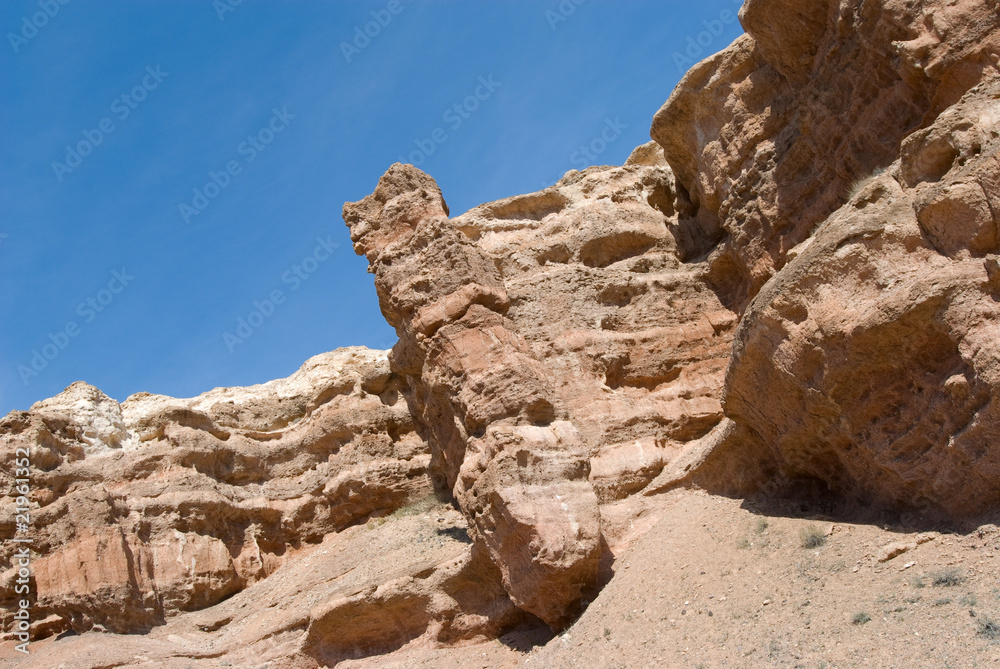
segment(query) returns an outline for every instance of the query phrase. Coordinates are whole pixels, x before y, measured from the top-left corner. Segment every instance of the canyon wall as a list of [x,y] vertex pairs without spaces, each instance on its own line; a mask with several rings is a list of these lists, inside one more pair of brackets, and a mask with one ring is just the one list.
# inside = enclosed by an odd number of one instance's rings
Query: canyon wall
[[1000,502],[1000,452],[991,447],[1000,431],[997,257],[1000,20],[996,2],[810,2],[749,0],[740,14],[748,35],[691,69],[653,120],[651,133],[664,159],[645,146],[624,167],[573,171],[550,189],[481,206],[453,219],[434,180],[411,166],[393,165],[368,199],[344,207],[356,251],[368,257],[384,313],[401,338],[389,357],[418,421],[431,431],[435,481],[464,511],[475,539],[498,565],[514,602],[558,627],[598,576],[596,553],[618,540],[615,521],[640,514],[641,497],[686,482],[731,495],[815,489],[833,498],[918,514],[920,520],[976,514]]
[[[5,485],[13,489],[14,455],[18,446],[30,449],[34,572],[35,614],[39,630],[59,632],[100,627],[113,632],[144,632],[176,613],[211,606],[277,571],[296,551],[370,517],[385,514],[430,491],[428,444],[418,436],[383,353],[358,347],[315,356],[291,377],[248,388],[221,388],[189,400],[141,393],[121,404],[81,381],[53,398],[35,404],[29,412],[11,412],[0,423]],[[0,574],[5,629],[15,610],[15,568]],[[2,563],[7,565],[18,544],[4,541]],[[4,516],[4,536],[14,536],[14,517]]]
[[[390,353],[351,348],[317,356],[290,378],[248,388],[219,389],[185,400],[141,393],[120,404],[84,383],[0,421],[0,487],[9,491],[16,447],[32,451],[32,523],[38,530],[34,579],[38,638],[64,631],[147,632],[176,620],[218,641],[218,654],[273,653],[308,668],[392,650],[406,643],[451,644],[542,621],[555,631],[567,627],[614,573],[616,558],[657,522],[659,494],[684,485],[735,496],[807,494],[900,514],[920,523],[969,517],[1000,506],[1000,11],[997,0],[747,0],[739,16],[748,34],[689,71],[652,121],[651,143],[638,148],[624,165],[574,170],[543,191],[484,204],[453,218],[434,179],[411,165],[391,165],[372,194],[343,208],[354,249],[368,259],[383,313],[400,338]],[[5,627],[13,599],[14,569],[0,574]],[[260,601],[282,611],[262,623]],[[2,517],[4,537],[14,534],[13,518]]]

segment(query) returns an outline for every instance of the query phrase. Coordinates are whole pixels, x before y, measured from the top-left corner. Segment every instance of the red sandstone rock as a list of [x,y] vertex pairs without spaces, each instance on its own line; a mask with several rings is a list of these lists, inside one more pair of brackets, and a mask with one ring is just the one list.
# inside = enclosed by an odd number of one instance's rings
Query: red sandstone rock
[[[727,382],[726,413],[752,436],[740,445],[790,478],[816,478],[836,493],[927,515],[969,516],[1000,503],[1000,454],[994,446],[1000,438],[1000,293],[988,274],[986,253],[1000,250],[996,236],[1000,198],[995,197],[1000,178],[1000,79],[975,88],[929,127],[905,139],[903,157],[862,187],[852,201],[829,218],[752,301],[741,323]],[[762,387],[779,400],[760,401]],[[941,153],[941,142],[952,148]]]
[[[92,666],[125,666],[140,652],[162,666],[273,663],[273,667],[308,669],[404,649],[419,651],[497,635],[536,616],[558,630],[568,624],[663,512],[663,493],[684,485],[732,494],[813,493],[926,517],[964,518],[1000,507],[1000,156],[1000,15],[996,0],[839,2],[828,0],[748,0],[740,17],[749,34],[690,70],[653,121],[653,142],[637,148],[624,166],[573,170],[551,188],[482,205],[452,219],[434,179],[410,166],[393,165],[370,196],[344,208],[355,249],[370,261],[383,313],[400,338],[390,355],[352,348],[313,358],[291,378],[247,389],[218,389],[187,401],[141,393],[120,405],[85,383],[0,421],[0,483],[6,491],[15,447],[31,447],[34,478],[36,638],[75,628],[147,633],[117,650],[100,648],[94,633],[46,647],[45,667],[94,655]],[[0,575],[5,630],[14,601],[12,569]],[[411,503],[433,489],[462,510]],[[545,657],[568,652],[553,642]]]
[[[0,424],[0,456],[4,463],[2,478],[10,476],[16,446],[31,449],[33,506],[35,619],[58,616],[59,624],[46,623],[48,633],[72,629],[83,631],[95,625],[117,632],[144,632],[177,612],[207,607],[274,573],[294,552],[329,534],[403,506],[412,496],[429,494],[427,445],[416,434],[383,353],[356,347],[314,357],[290,378],[247,388],[221,388],[188,400],[140,393],[120,405],[92,387],[78,382],[56,397],[36,404],[29,412],[12,412]],[[0,576],[5,626],[14,610],[13,569]],[[2,546],[4,565],[17,546],[8,542]]]

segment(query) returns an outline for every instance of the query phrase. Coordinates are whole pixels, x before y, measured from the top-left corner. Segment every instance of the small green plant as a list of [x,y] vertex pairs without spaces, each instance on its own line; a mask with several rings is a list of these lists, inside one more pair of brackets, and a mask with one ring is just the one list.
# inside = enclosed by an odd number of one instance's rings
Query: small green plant
[[921,588],[925,587],[924,577],[916,575],[910,576],[909,582],[910,586],[916,588]]
[[932,581],[932,585],[936,587],[953,587],[961,584],[965,580],[960,571],[955,568],[947,568],[931,574]]
[[430,510],[439,504],[434,495],[430,494],[425,496],[412,499],[406,504],[398,508],[392,512],[391,516],[396,519],[421,514]]
[[866,612],[856,612],[852,618],[852,625],[862,625],[867,623],[871,621],[871,616]]
[[736,547],[741,550],[750,548],[751,544],[747,538],[742,538],[736,542]]
[[439,504],[436,498],[432,494],[421,497],[413,498],[409,502],[386,515],[370,518],[366,524],[367,529],[374,529],[392,520],[398,520],[410,516],[422,514],[432,509]]
[[759,518],[756,523],[755,529],[756,533],[760,534],[764,532],[769,526],[769,524],[767,520],[763,518]]
[[962,596],[959,602],[964,606],[973,607],[977,605],[978,601],[976,595],[970,592]]
[[934,601],[932,605],[936,607],[943,606],[950,604],[953,601],[949,598],[939,598]]
[[800,535],[802,543],[802,547],[809,549],[816,548],[822,546],[826,543],[826,536],[816,525],[810,525],[800,531]]
[[982,616],[977,623],[977,634],[992,641],[1000,640],[1000,622],[995,621],[987,616]]

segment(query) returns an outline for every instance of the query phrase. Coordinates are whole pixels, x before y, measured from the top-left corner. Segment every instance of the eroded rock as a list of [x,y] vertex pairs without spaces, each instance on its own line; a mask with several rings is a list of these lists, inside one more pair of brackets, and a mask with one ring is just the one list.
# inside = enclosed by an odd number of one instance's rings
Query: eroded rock
[[[62,623],[45,625],[49,633],[71,629],[83,631],[96,624],[114,632],[144,632],[176,613],[207,607],[272,574],[297,550],[349,526],[389,512],[430,491],[428,446],[418,435],[383,352],[354,347],[314,357],[291,377],[253,387],[217,389],[188,400],[140,393],[121,404],[81,382],[26,412],[12,412],[0,424],[0,455],[5,463],[3,477],[10,476],[16,447],[31,449],[31,517],[36,620],[56,615]],[[14,612],[13,569],[2,574],[5,617]],[[15,545],[4,543],[3,563],[8,564]],[[13,535],[12,517],[4,529]]]
[[[830,0],[747,0],[739,16],[747,32],[730,47],[691,68],[654,119],[651,136],[660,143],[680,185],[690,219],[709,236],[729,235],[712,258],[717,273],[732,285],[726,290],[736,308],[742,308],[785,263],[789,251],[810,237],[818,225],[843,205],[859,182],[894,162],[906,137],[924,127],[977,83],[996,76],[1000,67],[1000,31],[995,0],[968,0],[964,2],[885,0],[873,3],[837,2]],[[952,149],[941,144],[918,170],[936,169],[932,164],[948,161]]]
[[[971,92],[927,129],[906,140],[904,155],[825,222],[796,257],[759,292],[741,322],[727,381],[726,413],[755,436],[742,447],[754,450],[790,477],[812,477],[823,481],[831,490],[889,507],[915,509],[927,515],[967,516],[1000,503],[1000,452],[992,447],[1000,436],[1000,415],[996,401],[1000,384],[1000,304],[982,257],[986,251],[997,252],[996,219],[986,194],[1000,179],[1000,131],[990,110],[1000,101],[1000,83],[996,80]],[[955,159],[929,173],[923,155],[942,141],[961,145],[974,135],[973,149],[955,151]],[[761,388],[781,400],[759,401]]]
[[[557,630],[566,626],[613,570],[614,559],[657,523],[659,495],[681,485],[738,495],[810,492],[908,513],[910,519],[961,518],[1000,507],[1000,228],[1000,19],[996,0],[747,0],[740,17],[749,34],[690,70],[652,122],[653,142],[637,148],[624,166],[574,170],[549,189],[484,204],[452,219],[436,182],[412,166],[392,165],[371,195],[343,210],[357,252],[369,259],[384,316],[400,336],[390,355],[353,348],[315,357],[290,378],[247,389],[218,389],[187,401],[141,393],[120,405],[85,383],[2,420],[0,483],[7,490],[14,448],[32,448],[32,514],[38,529],[35,636],[93,628],[142,633],[140,650],[166,663],[278,661],[308,669],[353,658],[487,637],[537,616]],[[461,509],[407,516],[405,504],[432,490]],[[0,574],[2,610],[13,611],[13,570]],[[889,545],[876,557],[887,561],[922,542]],[[140,646],[127,646],[100,666],[128,663]],[[51,667],[69,657],[63,646],[50,645]]]
[[599,505],[625,499],[642,490],[663,468],[721,421],[721,383],[736,318],[707,283],[708,265],[683,259],[699,240],[680,223],[672,174],[648,145],[625,166],[573,172],[550,189],[486,204],[451,220],[435,182],[411,166],[394,165],[370,197],[344,207],[356,251],[369,259],[384,313],[401,338],[391,356],[394,371],[408,378],[411,407],[432,435],[432,467],[440,487],[453,494],[468,518],[475,538],[499,568],[514,602],[558,628],[572,617],[585,590],[595,585],[602,546],[621,545],[620,537],[602,535]]

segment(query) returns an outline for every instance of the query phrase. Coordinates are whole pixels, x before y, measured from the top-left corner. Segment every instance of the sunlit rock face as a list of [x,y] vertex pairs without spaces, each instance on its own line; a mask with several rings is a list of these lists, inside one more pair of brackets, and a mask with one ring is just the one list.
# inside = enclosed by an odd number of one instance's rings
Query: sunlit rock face
[[[405,649],[459,645],[522,625],[565,629],[615,572],[617,561],[661,517],[665,492],[683,485],[731,495],[815,494],[926,519],[966,518],[1000,505],[1000,157],[1000,8],[995,0],[747,0],[740,17],[748,34],[690,70],[652,121],[652,142],[637,148],[624,165],[573,170],[548,189],[484,204],[453,218],[434,179],[412,166],[393,164],[368,197],[343,207],[354,248],[368,259],[383,313],[400,338],[390,353],[352,347],[316,356],[290,377],[250,388],[219,388],[189,400],[140,393],[120,404],[84,382],[0,421],[0,490],[11,509],[18,448],[30,452],[34,640],[71,630],[146,633],[120,657],[94,633],[58,641],[48,658],[95,657],[93,666],[119,666],[140,651],[150,660],[309,668]],[[8,631],[17,602],[13,543],[0,545],[0,617]],[[0,523],[7,537],[18,531],[11,514]]]
[[741,315],[723,399],[728,422],[719,435],[713,486],[721,490],[744,491],[808,482],[840,497],[926,516],[974,514],[1000,502],[997,388],[998,326],[996,268],[1000,193],[997,151],[1000,30],[995,1],[845,3],[750,0],[740,14],[748,34],[690,71],[654,119],[653,131],[701,230],[721,236],[708,261],[726,288],[720,293]]
[[[585,592],[597,584],[600,555],[621,541],[622,516],[637,513],[643,499],[626,500],[646,487],[685,448],[711,431],[721,419],[721,387],[736,318],[709,285],[705,263],[685,262],[683,246],[698,243],[680,223],[672,174],[654,147],[643,147],[627,165],[573,172],[545,191],[489,203],[451,220],[436,182],[412,166],[393,165],[370,197],[344,207],[356,251],[369,259],[384,314],[401,338],[390,358],[394,372],[405,378],[413,414],[432,436],[432,473],[440,489],[454,497],[468,519],[473,537],[498,567],[514,603],[558,628],[573,617]],[[625,500],[603,527],[601,506]]]
[[[0,450],[5,465],[2,476],[10,477],[18,447],[30,450],[33,549],[39,557],[33,562],[37,617],[49,619],[46,630],[102,628],[120,632],[146,631],[175,613],[209,606],[272,574],[298,550],[344,528],[403,506],[411,497],[430,493],[428,444],[417,435],[384,352],[357,347],[315,356],[288,378],[246,388],[219,388],[189,400],[139,393],[121,404],[81,381],[25,412],[11,412],[0,423]],[[3,574],[3,601],[15,602],[14,569]],[[4,543],[4,565],[17,546]],[[17,609],[4,606],[5,617]]]

